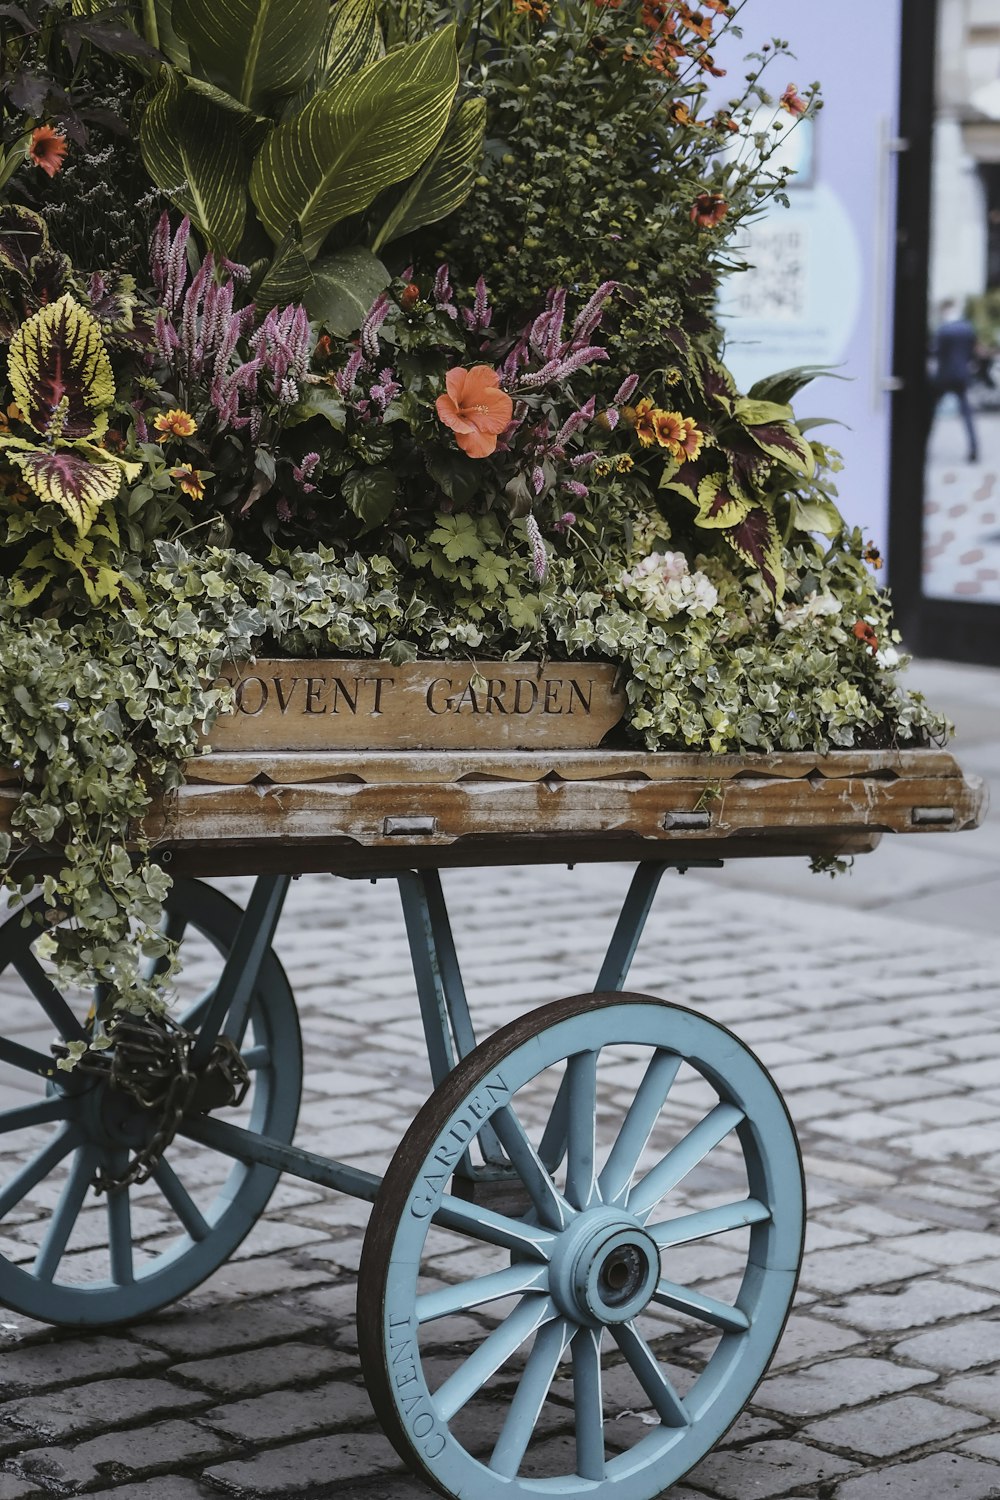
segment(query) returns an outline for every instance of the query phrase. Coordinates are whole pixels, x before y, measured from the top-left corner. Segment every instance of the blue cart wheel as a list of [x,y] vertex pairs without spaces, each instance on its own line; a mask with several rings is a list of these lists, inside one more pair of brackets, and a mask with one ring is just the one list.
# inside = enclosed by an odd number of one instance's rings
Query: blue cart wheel
[[782,1332],[797,1280],[803,1233],[804,1186],[796,1137],[779,1092],[755,1056],[726,1029],[693,1012],[649,997],[616,993],[580,996],[549,1005],[497,1032],[456,1067],[421,1109],[390,1164],[371,1216],[359,1277],[358,1326],[363,1369],[378,1416],[401,1456],[441,1493],[463,1500],[515,1500],[551,1496],[598,1500],[652,1500],[696,1464],[733,1423],[760,1381]]
[[[60,994],[38,949],[40,925],[23,926],[17,912],[0,929],[0,1129],[0,1304],[38,1320],[69,1326],[105,1326],[142,1318],[186,1294],[224,1263],[249,1232],[266,1205],[279,1175],[275,1168],[237,1163],[179,1137],[169,1141],[146,1182],[94,1192],[102,1178],[121,1178],[162,1123],[162,1117],[92,1073],[56,1071],[51,1046],[82,1036],[91,994]],[[278,959],[270,951],[262,966],[239,1049],[251,1081],[243,1103],[213,1111],[249,1129],[290,1143],[297,1118],[302,1072],[301,1042],[293,996]],[[177,1020],[194,1032],[238,930],[241,909],[213,887],[178,878],[168,898],[163,919],[168,933],[182,944]]]

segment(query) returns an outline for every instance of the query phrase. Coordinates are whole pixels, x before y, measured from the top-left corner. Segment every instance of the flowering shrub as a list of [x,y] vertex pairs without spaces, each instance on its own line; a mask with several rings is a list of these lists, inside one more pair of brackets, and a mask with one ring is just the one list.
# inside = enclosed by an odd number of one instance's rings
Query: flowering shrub
[[[59,846],[62,870],[44,883],[55,948],[69,981],[102,983],[109,1006],[156,1007],[170,972],[170,945],[153,928],[166,883],[136,828],[155,788],[174,786],[223,698],[211,683],[222,660],[267,649],[296,654],[598,657],[620,664],[628,695],[628,743],[719,752],[924,743],[941,722],[896,684],[898,637],[876,579],[878,551],[844,526],[834,500],[838,457],[797,422],[792,404],[813,371],[785,372],[741,392],[727,369],[714,307],[719,280],[740,263],[731,236],[785,186],[771,160],[779,136],[820,106],[816,92],[787,82],[785,42],[766,43],[730,96],[724,86],[742,5],[708,0],[486,0],[462,18],[433,1],[303,0],[296,8],[191,0],[115,6],[24,0],[0,19],[0,702],[0,763],[17,766],[24,788],[14,819],[19,841]],[[26,893],[18,852],[0,838],[7,891]],[[267,32],[261,47],[244,45],[257,21]]]

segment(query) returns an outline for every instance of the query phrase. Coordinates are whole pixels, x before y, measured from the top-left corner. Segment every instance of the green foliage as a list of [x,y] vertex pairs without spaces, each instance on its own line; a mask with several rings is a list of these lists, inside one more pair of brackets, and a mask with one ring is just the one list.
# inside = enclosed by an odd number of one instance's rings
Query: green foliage
[[[160,66],[141,114],[140,138],[145,165],[153,181],[185,212],[216,253],[254,265],[264,308],[303,296],[346,333],[357,327],[364,310],[356,307],[366,289],[389,278],[375,256],[364,250],[453,212],[467,196],[481,155],[484,112],[481,103],[466,99],[453,111],[459,80],[454,26],[445,26],[386,55],[372,0],[356,0],[331,8],[325,0],[173,0],[172,27],[186,49],[187,63]],[[324,245],[336,252],[350,247],[354,258],[346,272],[335,258],[312,270]],[[359,217],[377,200],[379,211],[371,228]]]

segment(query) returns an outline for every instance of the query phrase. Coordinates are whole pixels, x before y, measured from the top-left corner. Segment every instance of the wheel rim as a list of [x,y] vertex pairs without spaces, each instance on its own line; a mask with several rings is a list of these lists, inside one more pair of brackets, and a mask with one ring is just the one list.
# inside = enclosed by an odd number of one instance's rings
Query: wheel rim
[[[498,1032],[461,1063],[423,1107],[393,1158],[371,1216],[359,1277],[359,1336],[363,1367],[377,1412],[400,1454],[443,1494],[487,1500],[511,1493],[649,1500],[686,1473],[732,1424],[758,1384],[784,1327],[801,1259],[804,1193],[798,1147],[781,1096],[758,1060],[727,1030],[688,1010],[640,995],[586,995],[548,1006]],[[524,1210],[499,1212],[446,1192],[493,1131],[500,1140]],[[693,1254],[707,1265],[718,1251],[741,1266],[728,1296],[700,1289],[674,1270]],[[633,1076],[635,1095],[620,1094],[609,1121],[600,1082]],[[471,1276],[463,1277],[459,1244],[471,1247]]]
[[[60,995],[34,949],[39,930],[22,926],[14,913],[0,930],[0,1006],[8,1024],[0,1050],[0,1303],[41,1321],[74,1326],[103,1326],[142,1317],[186,1294],[219,1267],[239,1245],[262,1212],[280,1174],[274,1168],[233,1162],[178,1138],[167,1147],[148,1182],[94,1196],[95,1174],[121,1175],[149,1133],[140,1112],[101,1082],[54,1070],[48,1043],[81,1035],[88,997]],[[249,1128],[288,1143],[294,1133],[301,1087],[301,1045],[293,997],[277,957],[269,953],[251,1001],[240,1050],[252,1077],[246,1103],[219,1113]],[[193,1030],[240,925],[241,910],[218,890],[195,881],[177,879],[164,906],[168,933],[182,942],[184,990],[178,1018]]]

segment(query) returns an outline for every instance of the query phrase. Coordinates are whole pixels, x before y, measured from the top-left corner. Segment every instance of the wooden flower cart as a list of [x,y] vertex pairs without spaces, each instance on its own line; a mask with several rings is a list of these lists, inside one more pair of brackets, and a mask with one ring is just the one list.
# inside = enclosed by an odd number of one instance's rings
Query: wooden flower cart
[[[282,1171],[373,1203],[359,1277],[358,1327],[362,1367],[378,1414],[399,1452],[436,1489],[459,1500],[550,1495],[651,1500],[695,1464],[732,1424],[762,1377],[782,1331],[795,1288],[803,1240],[803,1173],[790,1116],[768,1072],[729,1030],[680,1006],[623,989],[662,872],[758,855],[854,855],[872,850],[884,833],[952,831],[975,826],[984,804],[983,786],[938,750],[707,756],[573,746],[590,688],[546,687],[535,668],[510,678],[448,673],[396,696],[447,721],[453,737],[493,736],[493,747],[336,749],[335,699],[356,729],[359,713],[384,714],[392,691],[337,671],[301,670],[295,687],[258,663],[239,695],[256,742],[231,725],[149,817],[160,860],[176,876],[163,921],[191,958],[193,989],[173,1026],[135,1026],[107,1056],[70,1073],[56,1070],[52,1048],[86,1036],[86,998],[60,994],[37,952],[41,926],[10,917],[0,930],[0,997],[12,1025],[0,1044],[6,1087],[0,1119],[0,1301],[34,1318],[95,1329],[146,1316],[193,1289],[224,1262],[258,1219]],[[434,1086],[382,1177],[293,1144],[303,1067],[293,995],[271,944],[291,876],[304,870],[398,882]],[[636,870],[593,992],[545,1005],[476,1042],[438,873],[443,867],[631,860]],[[700,1290],[680,1252],[717,1243],[739,1254],[742,1271],[728,1292]],[[550,706],[541,744],[515,721],[516,680],[536,682],[532,711]],[[256,874],[245,913],[200,877]],[[552,1391],[575,1417],[572,1441],[545,1443]],[[136,1231],[153,1195],[174,1229],[145,1243]],[[0,783],[0,828],[19,795],[15,774]],[[374,744],[425,733],[396,722]],[[97,1226],[79,1255],[72,1236],[81,1220]],[[642,1407],[652,1419],[615,1422]],[[292,725],[293,698],[306,725]]]

